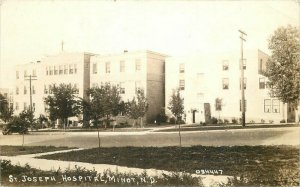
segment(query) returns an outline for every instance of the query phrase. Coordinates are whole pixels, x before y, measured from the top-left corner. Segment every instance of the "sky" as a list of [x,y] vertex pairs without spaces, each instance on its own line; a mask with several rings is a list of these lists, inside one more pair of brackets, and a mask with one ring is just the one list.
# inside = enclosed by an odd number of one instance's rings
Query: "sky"
[[1,0],[0,19],[0,88],[7,87],[13,88],[15,76],[14,67],[18,64],[23,64],[39,60],[44,56],[58,54],[61,50],[61,42],[64,41],[64,52],[89,52],[99,54],[116,54],[121,53],[125,50],[132,51],[147,49],[172,56],[180,56],[205,52],[214,53],[235,50],[240,50],[240,35],[238,31],[240,29],[247,33],[244,49],[260,49],[268,53],[268,39],[278,27],[290,25],[299,27],[299,4],[296,0],[240,1],[227,0],[205,1],[188,0],[164,1],[153,0],[145,1],[136,1],[66,0]]

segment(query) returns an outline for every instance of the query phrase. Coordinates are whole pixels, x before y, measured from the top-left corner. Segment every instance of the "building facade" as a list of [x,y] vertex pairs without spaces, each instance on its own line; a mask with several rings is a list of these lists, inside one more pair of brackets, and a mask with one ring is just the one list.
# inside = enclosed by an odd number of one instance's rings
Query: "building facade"
[[69,53],[63,52],[57,55],[47,56],[36,62],[17,66],[16,68],[15,97],[15,113],[17,114],[25,109],[29,109],[30,105],[30,75],[31,79],[32,107],[35,112],[35,116],[46,115],[46,107],[44,103],[44,98],[51,94],[51,88],[53,85],[66,84],[70,84],[78,89],[76,96],[83,98],[87,97],[85,91],[91,87],[101,86],[106,83],[120,86],[122,98],[125,102],[132,99],[138,90],[143,89],[148,100],[149,106],[146,118],[148,122],[153,122],[164,106],[164,77],[165,55],[149,51],[141,51],[139,52],[125,52],[121,54],[111,55],[96,55],[88,53]]
[[40,116],[41,114],[46,115],[46,106],[44,103],[44,98],[51,94],[51,87],[55,85],[63,84],[69,84],[77,88],[77,92],[76,95],[83,98],[86,97],[85,90],[89,89],[90,83],[90,79],[89,75],[90,69],[90,58],[94,54],[86,53],[69,53],[63,52],[57,55],[48,56],[43,58],[39,61],[17,66],[16,69],[16,73],[15,92],[14,96],[15,100],[15,113],[17,114],[25,109],[29,109],[30,105],[30,83],[31,87],[32,107],[35,112],[36,117]]
[[148,123],[153,123],[156,117],[160,113],[164,106],[164,88],[165,82],[164,78],[165,66],[165,61],[166,55],[150,51],[143,51],[129,52],[125,51],[121,54],[111,55],[99,55],[91,57],[90,82],[90,87],[97,87],[109,83],[120,87],[122,98],[125,102],[132,99],[140,89],[143,89],[149,105],[146,117]]
[[[239,51],[229,53],[197,55],[185,57],[171,57],[166,59],[166,107],[174,90],[179,88],[184,99],[185,119],[187,123],[193,123],[208,122],[211,117],[219,119],[226,120],[230,122],[234,119],[238,121],[241,117],[241,78],[240,55]],[[244,58],[243,62],[244,74],[245,103],[246,113],[246,122],[251,123],[268,123],[279,122],[284,119],[293,120],[293,111],[275,97],[270,96],[268,86],[268,80],[263,74],[266,68],[266,63],[269,56],[260,50],[250,50],[244,52]],[[170,110],[166,110],[166,113],[171,116]]]

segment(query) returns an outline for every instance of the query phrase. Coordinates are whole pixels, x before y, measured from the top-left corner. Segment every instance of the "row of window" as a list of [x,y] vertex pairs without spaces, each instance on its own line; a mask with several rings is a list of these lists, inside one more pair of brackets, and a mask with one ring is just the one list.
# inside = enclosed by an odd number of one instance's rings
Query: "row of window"
[[[29,76],[28,72],[26,71],[28,70],[24,70],[24,79]],[[20,77],[20,72],[18,71],[16,71],[16,79],[19,79]],[[36,71],[34,68],[32,71],[32,74],[29,74],[32,76],[36,76]]]
[[279,113],[280,111],[280,103],[278,99],[265,99],[264,102],[264,112],[267,113]]
[[[270,86],[268,82],[266,82],[266,78],[262,77],[263,78],[259,78],[259,89],[271,88],[270,87]],[[229,78],[223,78],[222,81],[222,85],[223,89],[229,89]],[[246,89],[247,85],[247,78],[244,78],[244,89]],[[240,90],[241,88],[241,83],[240,85]]]
[[[225,89],[229,89],[229,78],[223,78],[222,81],[222,87],[225,91]],[[244,89],[248,88],[247,87],[247,78],[244,78]],[[240,90],[242,88],[241,81],[240,82]]]
[[[125,61],[120,61],[119,64],[119,71],[123,73],[124,72],[126,71]],[[135,69],[136,71],[140,71],[141,69],[141,61],[140,59],[136,59],[135,64]],[[110,62],[106,62],[105,65],[105,73],[109,74],[110,72],[111,74],[111,64]],[[92,73],[95,74],[99,73],[98,72],[98,68],[97,65],[98,65],[97,63],[93,63],[92,69]]]
[[[23,110],[26,110],[30,108],[30,106],[26,103],[28,102],[24,102],[23,105]],[[15,105],[15,110],[20,110],[19,102],[16,102]],[[35,105],[37,104],[33,103],[32,104],[32,109],[35,110]]]
[[[23,93],[24,95],[28,94],[26,93],[30,91],[29,90],[28,91],[26,86],[24,86]],[[32,85],[31,90],[32,94],[35,94],[36,92],[34,85]],[[19,95],[19,87],[16,87],[16,95]]]
[[[56,86],[54,85],[44,85],[44,94],[50,94],[54,93],[52,92],[53,86]],[[72,83],[68,84],[75,89],[75,94],[79,94],[79,91],[78,84],[70,84]]]
[[[223,60],[222,65],[223,72],[224,71],[228,71],[229,69],[229,61],[227,60]],[[243,69],[246,70],[246,59],[243,59]],[[241,67],[240,68],[241,70]]]
[[70,74],[77,74],[77,65],[75,64],[68,64],[70,65],[66,65],[52,66],[47,66],[46,69],[46,75],[61,75],[65,74],[63,75]]
[[[121,82],[118,84],[116,85],[119,86],[120,90],[120,94],[125,94],[125,82]],[[136,81],[135,84],[135,91],[138,92],[143,89],[140,81]],[[103,86],[107,83],[102,82],[101,82],[100,86],[98,83],[92,83],[92,87],[96,88],[95,87]]]

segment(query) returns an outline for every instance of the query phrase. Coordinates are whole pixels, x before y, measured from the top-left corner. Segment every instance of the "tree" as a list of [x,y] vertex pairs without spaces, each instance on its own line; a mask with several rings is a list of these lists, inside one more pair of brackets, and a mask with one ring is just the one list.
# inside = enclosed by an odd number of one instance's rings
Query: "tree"
[[281,27],[277,29],[271,37],[269,41],[269,48],[271,52],[271,56],[267,63],[267,68],[265,74],[268,78],[270,82],[270,94],[276,97],[284,103],[290,103],[295,105],[296,119],[296,122],[298,117],[297,107],[299,103],[300,81],[300,59],[299,61],[300,53],[300,33],[298,29],[289,25],[290,26],[285,27]]
[[136,124],[136,120],[140,119],[140,126],[143,127],[143,118],[145,115],[148,109],[148,104],[147,100],[145,96],[144,90],[138,90],[140,91],[136,92],[136,97],[135,97],[130,101],[127,102],[126,107],[126,113],[130,119],[131,118],[134,119],[134,125]]
[[34,121],[35,121],[34,118],[34,114],[32,110],[26,109],[28,110],[24,110],[18,115],[20,116],[15,117],[13,121],[12,120],[12,124],[13,124],[20,127],[22,129],[27,129],[22,131],[22,146],[24,146],[24,135],[27,131],[28,133],[28,128],[33,125]]
[[76,98],[75,94],[78,90],[76,88],[66,84],[61,84],[58,86],[53,85],[51,90],[53,94],[54,95],[50,95],[44,99],[45,103],[48,107],[49,117],[52,120],[59,119],[64,122],[64,127],[65,129],[68,124],[68,118],[73,116],[77,116],[79,114],[80,110],[80,105],[79,100],[80,99]]
[[[181,118],[184,113],[184,100],[180,95],[180,91],[178,88],[176,92],[174,91],[169,102],[169,104],[168,108],[172,113],[175,117],[175,125],[177,122],[178,118]],[[180,121],[179,123],[179,134],[180,148],[181,146],[181,136]]]
[[83,113],[85,117],[84,119],[87,120],[91,121],[96,128],[97,128],[98,132],[99,148],[101,145],[101,140],[99,134],[99,127],[104,121],[105,128],[109,125],[112,116],[116,116],[117,115],[121,112],[123,107],[122,108],[123,103],[121,99],[120,93],[118,87],[114,86],[109,86],[111,85],[107,84],[104,86],[98,87],[90,89],[87,92],[87,96],[88,94],[89,98],[90,99],[82,100],[82,105]]
[[7,99],[7,98],[0,93],[0,119],[2,119],[5,123],[11,120],[13,116],[13,108],[9,106]]

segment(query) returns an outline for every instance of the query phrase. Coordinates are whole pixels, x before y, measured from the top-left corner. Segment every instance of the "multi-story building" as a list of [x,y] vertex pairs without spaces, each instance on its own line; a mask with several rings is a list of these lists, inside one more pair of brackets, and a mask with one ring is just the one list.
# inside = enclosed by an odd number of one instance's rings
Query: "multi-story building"
[[[241,118],[241,80],[240,53],[237,51],[230,53],[197,55],[185,57],[171,57],[166,59],[166,105],[167,107],[171,95],[174,89],[181,89],[181,94],[184,99],[185,115],[185,119],[187,123],[192,123],[207,122],[212,117],[223,119],[230,121]],[[258,123],[265,122],[279,122],[287,117],[289,121],[293,121],[294,114],[290,106],[281,102],[275,97],[270,97],[267,78],[262,73],[266,68],[266,63],[269,56],[260,50],[244,51],[244,58],[243,62],[244,74],[245,103],[246,113],[246,122],[254,122]],[[165,112],[171,115],[169,110]]]
[[0,92],[5,98],[7,102],[9,107],[13,107],[13,90],[12,90],[8,88],[0,88]]
[[62,83],[66,84],[70,84],[78,89],[77,95],[82,98],[86,97],[85,90],[89,89],[90,83],[90,79],[89,75],[90,69],[90,57],[94,54],[86,53],[69,53],[63,52],[57,55],[49,56],[45,57],[39,61],[32,63],[16,66],[15,104],[15,108],[16,114],[30,107],[30,76],[31,79],[32,106],[35,112],[35,115],[38,116],[46,113],[46,107],[44,103],[44,98],[51,94],[51,88],[54,84],[58,85]]
[[138,90],[143,89],[149,104],[149,107],[146,116],[147,121],[153,123],[157,115],[160,113],[164,106],[164,86],[165,82],[164,78],[165,66],[165,61],[166,55],[165,55],[150,51],[146,51],[130,52],[124,51],[124,53],[115,55],[99,55],[91,57],[90,81],[92,87],[100,86],[108,83],[119,86],[121,90],[121,94],[122,98],[125,102],[133,98]]

